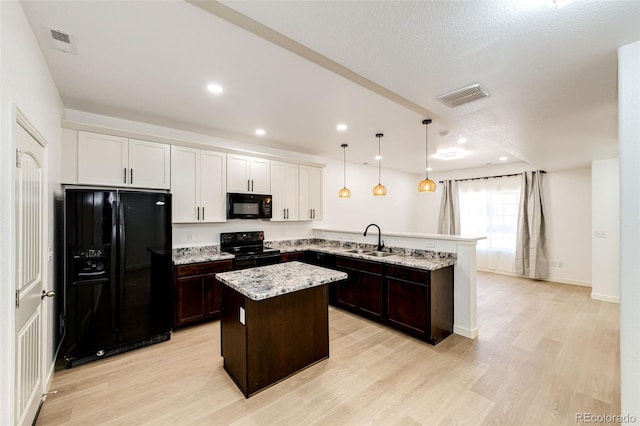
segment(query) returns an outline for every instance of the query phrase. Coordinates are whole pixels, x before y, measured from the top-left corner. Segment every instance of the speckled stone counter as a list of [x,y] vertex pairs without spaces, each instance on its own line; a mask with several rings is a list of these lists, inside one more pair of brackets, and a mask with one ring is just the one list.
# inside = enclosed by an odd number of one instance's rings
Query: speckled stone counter
[[232,288],[248,298],[257,301],[333,282],[348,278],[346,273],[294,261],[285,263],[227,272],[216,274],[216,279]]
[[190,247],[182,248],[177,248],[172,250],[172,258],[174,265],[181,265],[204,262],[209,262],[213,261],[234,259],[233,255],[226,253],[221,253],[219,249],[219,245],[213,245],[211,246]]
[[[387,247],[383,250],[392,254],[385,257],[379,257],[366,254],[366,253],[375,251],[376,247],[370,244],[360,244],[352,242],[316,239],[301,239],[297,240],[271,241],[265,242],[265,247],[280,249],[283,253],[309,250],[324,253],[367,260],[432,271],[457,264],[457,253],[431,251],[398,247]],[[350,253],[349,250],[362,249],[362,253]]]

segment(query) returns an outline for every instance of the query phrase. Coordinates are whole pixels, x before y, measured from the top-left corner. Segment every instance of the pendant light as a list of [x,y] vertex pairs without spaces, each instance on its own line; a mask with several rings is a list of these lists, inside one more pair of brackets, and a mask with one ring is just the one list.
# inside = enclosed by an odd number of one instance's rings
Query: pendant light
[[348,146],[348,144],[342,144],[341,146],[343,149],[343,163],[344,167],[343,174],[343,188],[339,190],[339,198],[350,198],[351,196],[351,192],[346,186],[346,149]]
[[381,159],[380,142],[380,138],[384,136],[382,133],[377,133],[376,136],[378,139],[378,155],[377,157],[378,161],[379,177],[379,181],[377,185],[373,187],[373,196],[387,196],[387,188],[379,182],[381,182],[380,176],[381,178]]
[[434,192],[436,189],[436,182],[429,179],[428,174],[429,169],[428,166],[428,125],[433,121],[430,119],[426,119],[422,121],[422,124],[426,126],[425,149],[425,169],[426,175],[425,179],[419,182],[418,187],[419,192]]

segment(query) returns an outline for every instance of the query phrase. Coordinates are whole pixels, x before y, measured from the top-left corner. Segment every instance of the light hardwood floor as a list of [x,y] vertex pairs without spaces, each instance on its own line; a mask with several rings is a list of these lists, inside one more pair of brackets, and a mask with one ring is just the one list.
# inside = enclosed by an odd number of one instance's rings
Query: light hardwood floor
[[172,425],[283,424],[397,424],[401,425],[500,424],[511,425],[576,424],[576,413],[617,415],[620,411],[619,305],[591,300],[589,288],[540,282],[486,273],[478,273],[478,318],[480,337],[474,341],[453,334],[435,347],[382,326],[337,309],[330,308],[330,359],[321,362],[246,400],[221,367],[219,321],[176,331],[169,341],[98,362],[55,373],[51,388],[59,392],[44,403],[37,425],[80,424]]

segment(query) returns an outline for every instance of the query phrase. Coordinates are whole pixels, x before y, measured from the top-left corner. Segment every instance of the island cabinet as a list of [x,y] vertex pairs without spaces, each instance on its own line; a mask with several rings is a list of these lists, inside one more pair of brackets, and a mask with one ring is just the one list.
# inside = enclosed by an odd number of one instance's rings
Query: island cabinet
[[380,321],[383,317],[383,263],[342,257],[338,256],[335,262],[336,269],[348,273],[348,279],[342,282],[336,284],[335,289],[334,301],[335,305],[355,312],[367,317]]
[[421,270],[394,265],[385,265],[385,300],[386,313],[385,322],[391,326],[416,336],[435,345],[453,332],[453,266],[446,267],[432,271]]
[[233,269],[233,261],[229,260],[199,263],[184,265],[175,266],[174,295],[174,328],[219,317],[221,312],[221,284],[214,279],[216,273],[229,271]]

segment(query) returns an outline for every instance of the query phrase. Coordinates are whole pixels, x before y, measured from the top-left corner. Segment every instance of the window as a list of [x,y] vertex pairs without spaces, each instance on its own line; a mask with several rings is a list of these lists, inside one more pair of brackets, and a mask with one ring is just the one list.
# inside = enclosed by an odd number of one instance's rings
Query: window
[[517,225],[520,191],[520,180],[518,176],[508,177],[473,180],[459,182],[460,223],[462,235],[477,235],[486,236],[486,240],[478,241],[477,261],[479,269],[507,272],[514,272]]

